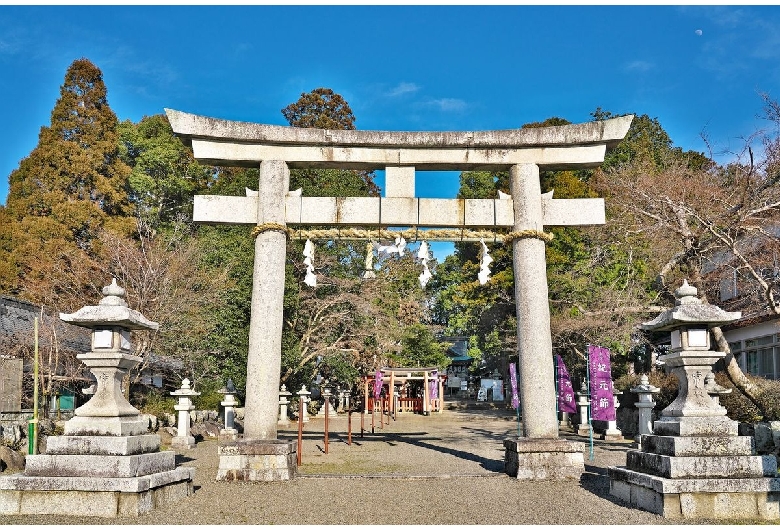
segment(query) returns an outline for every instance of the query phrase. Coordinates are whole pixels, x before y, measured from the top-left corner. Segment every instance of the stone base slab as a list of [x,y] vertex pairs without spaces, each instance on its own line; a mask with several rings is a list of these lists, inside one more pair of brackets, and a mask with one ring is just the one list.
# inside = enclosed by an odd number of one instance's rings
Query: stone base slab
[[621,430],[617,430],[607,429],[603,435],[603,440],[608,441],[622,441],[624,438]]
[[750,456],[692,456],[680,457],[661,455],[634,450],[629,450],[626,455],[626,465],[628,469],[665,478],[755,478],[776,476],[777,471],[777,462],[774,455]]
[[156,434],[146,434],[135,436],[51,436],[46,439],[46,454],[114,455],[132,455],[155,452],[159,450],[160,444],[160,437]]
[[141,477],[125,478],[61,477],[30,477],[23,474],[0,476],[0,515],[20,515],[31,514],[109,517],[141,515],[166,504],[185,498],[193,493],[192,481],[194,477],[195,468],[180,467],[173,470]]
[[727,520],[750,519],[773,520],[780,519],[780,478],[760,478],[738,479],[733,478],[711,479],[669,479],[632,471],[622,467],[609,467],[608,472],[610,479],[610,494],[635,507],[673,519],[720,519]]
[[147,434],[149,426],[148,418],[145,418],[139,415],[133,416],[100,417],[88,416],[76,416],[64,423],[64,434],[67,436],[133,436]]
[[648,435],[642,437],[641,448],[643,452],[672,456],[749,456],[754,454],[754,439],[750,436],[717,436],[683,437]]
[[557,438],[553,439],[519,438],[504,440],[505,454],[505,472],[510,475],[519,479],[536,480],[574,479],[579,480],[584,470],[584,458],[585,444]]
[[653,430],[654,434],[664,436],[737,436],[738,432],[738,422],[730,419],[725,416],[681,417],[672,417],[664,416],[653,423]]
[[53,454],[27,455],[25,462],[25,475],[31,477],[77,477],[87,472],[92,477],[140,477],[175,469],[175,453],[171,451],[160,452],[137,455],[116,456],[106,455],[71,455]]
[[178,448],[191,449],[196,447],[195,437],[191,436],[176,436],[171,438],[170,446]]
[[220,457],[219,466],[216,479],[228,481],[281,481],[293,479],[297,472],[297,442],[282,440],[248,440],[240,439],[233,442],[229,442],[218,447],[218,453]]

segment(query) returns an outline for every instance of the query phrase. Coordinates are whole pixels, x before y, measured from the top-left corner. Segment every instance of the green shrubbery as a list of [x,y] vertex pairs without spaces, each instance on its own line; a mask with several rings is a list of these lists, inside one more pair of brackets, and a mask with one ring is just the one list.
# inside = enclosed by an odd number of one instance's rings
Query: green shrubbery
[[174,407],[176,403],[176,399],[163,391],[159,389],[151,389],[139,397],[137,406],[142,413],[153,415],[159,418],[164,417],[164,414],[175,414]]

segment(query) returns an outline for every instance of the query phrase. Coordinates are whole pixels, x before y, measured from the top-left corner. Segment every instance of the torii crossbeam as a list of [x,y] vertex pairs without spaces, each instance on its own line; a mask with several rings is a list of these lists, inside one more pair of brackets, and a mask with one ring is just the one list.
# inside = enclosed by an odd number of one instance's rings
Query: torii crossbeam
[[[256,224],[255,253],[243,443],[252,447],[230,450],[246,456],[241,467],[226,474],[231,478],[247,480],[280,480],[295,473],[251,472],[263,444],[277,447],[277,408],[281,358],[282,306],[287,226],[315,225],[378,227],[392,226],[507,229],[523,236],[512,239],[518,330],[519,375],[524,437],[507,445],[507,466],[511,474],[523,478],[579,477],[584,468],[580,446],[558,438],[546,270],[545,247],[542,229],[546,226],[604,224],[604,199],[555,199],[540,192],[539,170],[584,169],[600,165],[607,150],[617,145],[626,134],[634,116],[563,126],[495,131],[455,132],[399,132],[305,129],[223,120],[165,109],[174,132],[192,146],[196,160],[219,166],[259,167],[258,195],[246,197],[195,196],[194,222]],[[289,172],[290,168],[384,169],[386,177],[385,197],[305,197],[289,195]],[[511,186],[511,199],[428,199],[415,197],[414,180],[426,170],[509,170]]]

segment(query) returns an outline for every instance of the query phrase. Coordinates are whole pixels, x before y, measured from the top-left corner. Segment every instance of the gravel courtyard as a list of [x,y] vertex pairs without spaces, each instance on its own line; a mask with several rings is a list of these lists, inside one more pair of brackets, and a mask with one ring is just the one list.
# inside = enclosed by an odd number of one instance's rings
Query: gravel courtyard
[[[54,516],[4,516],[1,524],[129,524],[146,525],[191,524],[280,524],[284,525],[367,524],[582,524],[670,524],[662,517],[627,507],[608,495],[609,483],[605,470],[612,465],[625,465],[625,452],[631,443],[594,440],[594,459],[590,461],[587,440],[564,429],[561,436],[586,442],[585,471],[580,481],[519,481],[503,473],[503,439],[517,436],[517,425],[513,411],[461,409],[428,416],[403,415],[381,427],[377,415],[372,435],[370,414],[364,418],[365,434],[361,437],[361,414],[352,414],[352,445],[347,444],[347,417],[340,415],[330,421],[328,454],[324,454],[323,419],[315,418],[305,425],[301,468],[295,480],[278,483],[230,483],[214,481],[218,467],[217,442],[210,439],[178,454],[179,464],[196,467],[195,494],[182,501],[166,506],[140,517],[112,519]],[[297,424],[280,429],[279,438],[297,439]]]

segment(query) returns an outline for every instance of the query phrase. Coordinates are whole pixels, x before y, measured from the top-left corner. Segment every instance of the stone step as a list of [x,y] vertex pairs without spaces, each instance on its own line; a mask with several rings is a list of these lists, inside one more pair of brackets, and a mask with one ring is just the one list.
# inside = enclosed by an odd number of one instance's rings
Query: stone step
[[750,456],[754,454],[754,442],[753,437],[745,436],[716,436],[684,437],[649,435],[643,435],[641,439],[641,452],[672,456]]
[[662,417],[653,423],[653,430],[654,434],[664,436],[737,436],[738,432],[738,422],[732,420],[725,416],[699,417]]
[[132,436],[52,436],[47,438],[46,445],[46,454],[71,455],[130,455],[157,452],[160,446],[160,436],[155,434]]
[[610,494],[637,508],[660,514],[669,519],[734,519],[741,520],[750,519],[777,520],[780,514],[780,478],[773,477],[755,478],[717,478],[677,479],[663,478],[630,470],[623,467],[609,467],[608,472],[610,480]]
[[648,453],[636,450],[629,450],[626,455],[626,467],[631,470],[665,478],[749,478],[774,477],[777,473],[777,462],[774,455],[756,456],[671,456]]
[[110,477],[117,478],[138,477],[168,471],[175,469],[175,454],[172,450],[163,452],[124,456],[106,455],[58,455],[54,454],[28,455],[25,462],[25,476],[51,477],[77,477],[87,475],[91,477]]
[[75,477],[39,477],[20,474],[10,475],[0,475],[0,515],[41,514],[104,517],[137,516],[168,505],[192,494],[195,468],[179,467],[173,470],[137,477],[116,478],[79,476]]

